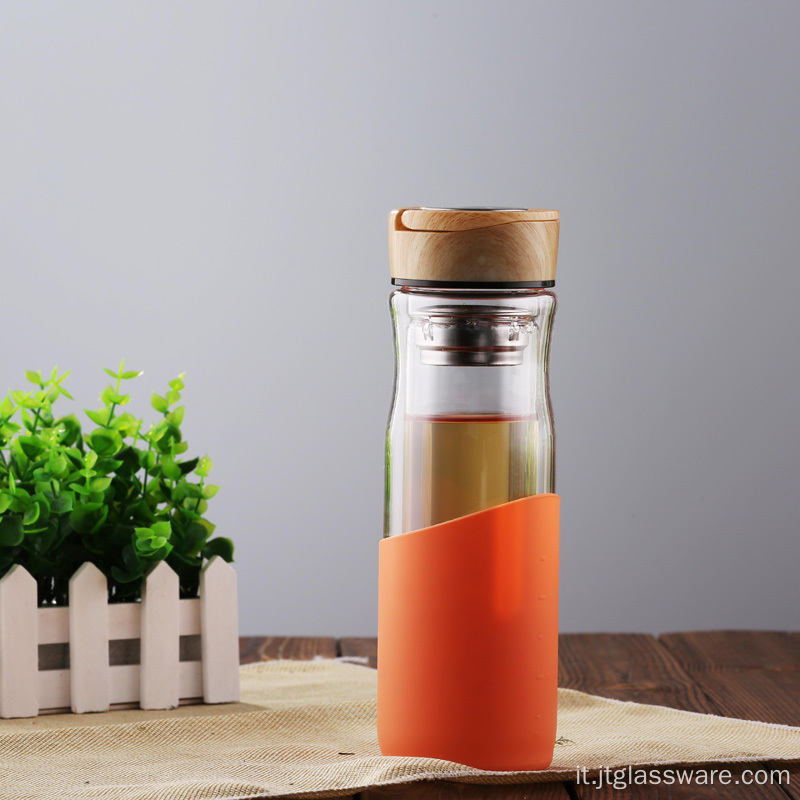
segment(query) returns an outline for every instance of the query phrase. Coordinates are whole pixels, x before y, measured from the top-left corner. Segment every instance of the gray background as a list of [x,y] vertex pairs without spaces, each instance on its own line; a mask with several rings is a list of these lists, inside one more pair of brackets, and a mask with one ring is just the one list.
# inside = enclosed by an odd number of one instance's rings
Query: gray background
[[729,2],[406,2],[5,3],[0,6],[0,390],[23,384],[25,367],[71,367],[70,385],[81,407],[96,407],[105,365],[143,368],[131,410],[147,410],[149,395],[179,371],[187,371],[185,428],[194,450],[211,453],[221,490],[209,514],[237,543],[242,633],[369,635],[376,630],[376,558],[382,520],[383,437],[392,379],[386,213],[398,205],[529,205],[561,208],[563,220],[551,381],[558,437],[558,489],[563,498],[562,623],[563,630],[662,630],[727,627],[799,628],[800,518],[798,186],[799,4]]

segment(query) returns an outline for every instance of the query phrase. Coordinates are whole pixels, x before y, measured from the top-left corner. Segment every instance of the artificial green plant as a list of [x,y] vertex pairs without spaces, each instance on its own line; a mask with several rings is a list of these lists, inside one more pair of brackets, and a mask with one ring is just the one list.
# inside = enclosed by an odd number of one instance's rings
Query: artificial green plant
[[61,396],[73,399],[63,384],[69,373],[59,374],[55,368],[47,379],[38,372],[26,372],[33,389],[11,391],[0,403],[0,577],[14,564],[22,564],[38,581],[40,604],[67,604],[69,578],[84,561],[91,561],[107,576],[110,600],[131,600],[139,596],[143,577],[153,565],[165,559],[178,574],[182,597],[196,596],[203,561],[217,554],[231,562],[234,548],[229,538],[212,537],[214,526],[205,517],[209,501],[220,488],[207,482],[212,463],[208,456],[181,459],[189,448],[180,431],[185,409],[180,403],[184,375],[172,380],[165,395],[152,394],[151,405],[161,417],[150,425],[125,410],[131,396],[123,392],[123,384],[142,374],[124,369],[124,360],[117,371],[105,369],[113,381],[101,394],[103,408],[84,412],[95,427],[86,433],[74,413],[56,417],[52,407]]

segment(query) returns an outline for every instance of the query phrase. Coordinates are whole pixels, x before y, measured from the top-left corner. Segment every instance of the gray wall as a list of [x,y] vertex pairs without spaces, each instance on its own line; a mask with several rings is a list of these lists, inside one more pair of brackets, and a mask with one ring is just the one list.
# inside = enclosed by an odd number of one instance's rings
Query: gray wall
[[237,543],[242,633],[374,634],[376,626],[376,556],[381,527],[383,436],[392,378],[385,215],[395,205],[541,205],[562,209],[562,238],[551,386],[558,434],[558,488],[563,497],[562,629],[645,630],[735,627],[799,628],[800,516],[798,187],[799,5],[795,3],[692,2],[651,3],[407,2],[6,3],[0,6],[0,314],[0,390],[19,384],[25,367],[71,367],[71,387],[82,407],[94,407],[105,380],[99,368],[119,361],[147,371],[136,387],[141,410],[171,375],[187,371],[186,428],[192,446],[213,456],[220,492],[210,515]]

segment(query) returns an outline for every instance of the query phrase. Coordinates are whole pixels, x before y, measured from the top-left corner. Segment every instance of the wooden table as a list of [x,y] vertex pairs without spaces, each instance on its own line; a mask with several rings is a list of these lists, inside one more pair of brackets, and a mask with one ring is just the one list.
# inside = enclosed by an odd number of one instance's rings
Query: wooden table
[[[568,634],[560,636],[558,685],[612,698],[662,705],[698,712],[800,726],[800,632],[713,631],[664,634],[657,638],[646,634]],[[361,792],[358,800],[456,800],[524,800],[575,800],[632,797],[638,800],[660,799],[731,798],[745,800],[800,800],[800,762],[790,764],[730,765],[734,777],[745,769],[756,769],[760,766],[790,768],[790,785],[636,786],[623,791],[606,788],[600,789],[572,782],[508,786],[493,786],[427,782]],[[315,657],[358,656],[367,658],[370,666],[376,665],[376,639],[370,638],[247,637],[240,641],[241,663],[280,658],[307,660]]]

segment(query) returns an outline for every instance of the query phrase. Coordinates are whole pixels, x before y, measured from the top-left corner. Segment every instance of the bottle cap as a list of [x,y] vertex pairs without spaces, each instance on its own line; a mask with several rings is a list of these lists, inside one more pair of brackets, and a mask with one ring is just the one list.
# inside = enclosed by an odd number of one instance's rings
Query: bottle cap
[[408,286],[466,288],[529,288],[554,286],[559,236],[559,211],[549,209],[461,208],[448,209],[416,207],[393,210],[389,216],[389,246],[392,284]]

